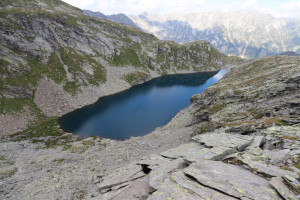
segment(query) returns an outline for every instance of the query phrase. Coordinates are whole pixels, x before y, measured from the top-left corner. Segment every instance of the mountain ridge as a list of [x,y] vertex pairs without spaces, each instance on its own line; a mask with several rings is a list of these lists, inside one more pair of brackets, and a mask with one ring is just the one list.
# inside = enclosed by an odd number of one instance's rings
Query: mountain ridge
[[142,30],[126,15],[122,13],[110,15],[106,15],[100,12],[95,12],[88,10],[82,10],[83,12],[84,13],[93,17],[106,19],[112,21],[119,23],[127,24],[128,25],[136,28],[140,30]]
[[129,16],[135,23],[145,31],[153,34],[161,39],[173,40],[179,43],[185,43],[201,39],[208,41],[221,52],[226,54],[240,56],[246,58],[253,58],[277,54],[290,50],[295,52],[300,51],[300,19],[275,18],[268,14],[261,13],[253,10],[251,11],[239,11],[217,12],[211,12],[184,14],[173,14],[159,15],[146,13],[136,16]]

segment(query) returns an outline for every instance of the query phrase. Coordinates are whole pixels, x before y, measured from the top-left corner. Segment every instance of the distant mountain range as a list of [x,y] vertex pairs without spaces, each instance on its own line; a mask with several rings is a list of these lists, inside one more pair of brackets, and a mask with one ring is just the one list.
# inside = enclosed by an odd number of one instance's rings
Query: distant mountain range
[[130,16],[131,20],[144,31],[153,34],[159,38],[165,40],[172,40],[179,43],[187,43],[198,40],[207,40],[220,51],[228,55],[233,55],[240,56],[244,58],[253,58],[279,54],[288,51],[294,51],[300,53],[300,19],[275,18],[270,15],[255,11],[231,11],[229,12],[212,12],[189,14],[177,14],[159,15],[146,13],[136,16]]
[[88,10],[82,10],[84,14],[86,14],[97,18],[101,18],[105,19],[119,23],[122,23],[136,28],[140,30],[141,30],[129,17],[124,14],[120,13],[122,14],[106,15],[102,14],[104,13],[99,12],[95,12]]
[[292,51],[288,51],[286,52],[281,53],[278,55],[292,56],[300,56],[300,54],[295,53],[297,52]]

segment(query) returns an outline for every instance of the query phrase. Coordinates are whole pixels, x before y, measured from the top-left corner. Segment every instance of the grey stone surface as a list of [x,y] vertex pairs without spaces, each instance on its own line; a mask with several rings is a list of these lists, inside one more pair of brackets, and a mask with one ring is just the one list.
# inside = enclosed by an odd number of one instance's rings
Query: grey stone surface
[[201,154],[200,152],[204,147],[200,145],[198,144],[200,143],[186,143],[188,144],[184,144],[178,147],[173,148],[168,150],[161,153],[162,156],[170,158],[188,157],[193,156],[196,154]]
[[192,165],[183,171],[190,176],[194,177],[197,181],[203,185],[217,190],[238,198],[246,197],[252,199],[259,199],[263,200],[274,199],[280,199],[276,192],[270,186],[269,182],[263,178],[259,177],[248,171],[237,166],[221,163],[222,162],[200,160],[198,163]]
[[253,140],[250,145],[251,148],[256,148],[260,147],[263,143],[265,139],[265,137],[263,136],[255,136],[253,139]]
[[288,200],[295,199],[295,194],[291,192],[287,186],[285,184],[282,178],[280,177],[273,177],[270,182],[271,184],[285,200]]
[[282,177],[286,184],[298,195],[300,194],[300,185],[299,181],[295,178],[291,176],[287,175],[285,175]]
[[[149,184],[149,182],[148,177],[142,177],[142,178],[132,181],[126,183],[128,184],[124,185],[120,185],[120,188],[115,188],[101,196],[101,200],[136,200],[143,199],[149,196],[154,190]],[[94,199],[99,199],[99,197],[98,197]]]
[[247,147],[252,141],[253,140],[253,136],[242,135],[236,134],[231,134],[222,132],[218,133],[219,132],[215,132],[213,133],[203,134],[193,137],[193,140],[199,142],[199,143],[211,148],[216,147],[223,147],[233,149],[237,149],[235,150],[240,151]]
[[146,175],[145,174],[142,170],[142,167],[138,165],[130,165],[125,168],[119,169],[120,170],[116,173],[111,174],[110,176],[106,176],[104,180],[98,185],[100,191],[103,189],[111,188],[111,187],[128,182],[142,177]]
[[160,188],[148,197],[147,200],[167,200],[171,199],[178,200],[184,200],[182,199],[189,200],[196,200],[201,198],[198,195],[191,191],[173,182],[169,179],[166,179],[162,184]]
[[199,195],[199,199],[203,199],[220,200],[231,200],[236,199],[236,198],[229,196],[223,193],[205,186],[203,185],[199,182],[188,177],[181,171],[179,172],[173,173],[171,177],[172,180],[181,186]]
[[299,177],[297,173],[291,171],[285,170],[273,165],[263,163],[259,161],[256,161],[245,159],[241,161],[243,162],[249,166],[255,173],[261,174],[268,177],[280,177],[286,175],[288,175],[294,178],[298,178]]

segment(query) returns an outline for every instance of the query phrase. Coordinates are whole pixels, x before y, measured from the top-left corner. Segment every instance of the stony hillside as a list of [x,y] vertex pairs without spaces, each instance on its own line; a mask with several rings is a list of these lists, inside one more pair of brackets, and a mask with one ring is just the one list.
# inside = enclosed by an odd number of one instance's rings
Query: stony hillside
[[[207,42],[200,41],[181,45],[168,41],[160,41],[152,35],[141,32],[128,26],[87,16],[77,9],[57,0],[1,0],[0,5],[0,135],[0,199],[20,199],[24,200],[41,199],[99,199],[103,200],[144,199],[154,200],[167,199],[181,200],[186,199],[257,199],[261,200],[278,199],[300,199],[300,56],[273,56],[256,59],[236,66],[230,64],[242,61],[237,58],[228,57],[220,53]],[[133,137],[124,141],[119,141],[96,137],[83,138],[63,131],[57,126],[57,117],[65,113],[95,101],[101,96],[114,93],[162,74],[216,70],[225,66],[228,72],[222,80],[206,89],[203,93],[193,96],[189,107],[181,111],[165,126],[159,127],[149,134],[142,137]]]
[[146,13],[136,16],[130,16],[135,23],[146,32],[152,33],[160,39],[171,40],[181,43],[186,43],[198,40],[204,40],[208,41],[221,52],[230,55],[235,55],[247,58],[253,58],[271,55],[275,55],[287,51],[291,51],[300,52],[300,19],[275,18],[267,14],[261,13],[257,11],[233,11],[223,12],[218,12],[197,13],[187,14],[180,14],[158,15]]
[[80,10],[58,0],[30,0],[22,1],[2,0],[0,4],[0,63],[1,67],[0,86],[0,116],[1,134],[19,131],[27,127],[28,122],[32,122],[52,116],[59,116],[87,104],[95,102],[99,97],[121,91],[135,84],[163,74],[202,71],[211,71],[219,69],[235,60],[220,53],[207,42],[202,41],[181,45],[167,41],[161,41],[152,35],[141,32],[132,27],[106,20],[93,18],[86,15]]
[[231,130],[241,134],[248,134],[258,129],[264,128],[274,124],[280,125],[285,124],[291,125],[300,123],[300,95],[300,57],[276,56],[257,59],[232,70],[222,81],[206,90],[206,92],[202,94],[194,96],[191,101],[198,107],[195,113],[195,123],[199,124],[199,134],[220,127],[227,127]]
[[107,199],[147,199],[151,200],[170,199],[180,200],[185,199],[258,199],[262,200],[297,199],[300,194],[300,126],[300,57],[273,56],[258,59],[231,69],[223,79],[200,94],[193,97],[191,105],[181,112],[166,125],[143,137],[134,137],[124,141],[118,141],[94,137],[84,139],[56,130],[52,118],[33,127],[0,140],[1,168],[0,199]]

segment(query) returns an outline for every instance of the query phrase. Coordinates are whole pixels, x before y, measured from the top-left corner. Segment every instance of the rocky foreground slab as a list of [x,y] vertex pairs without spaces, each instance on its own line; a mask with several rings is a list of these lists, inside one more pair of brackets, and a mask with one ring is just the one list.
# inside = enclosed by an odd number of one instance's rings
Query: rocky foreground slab
[[[147,156],[140,160],[105,177],[98,185],[101,199],[147,199],[151,200],[170,199],[252,199],[266,200],[273,199],[299,199],[300,190],[299,175],[299,169],[295,168],[285,168],[284,166],[294,162],[299,159],[300,149],[298,145],[300,137],[300,127],[294,126],[286,126],[282,127],[273,127],[261,132],[261,135],[253,136],[245,136],[237,134],[225,133],[220,130],[210,133],[200,135],[193,138],[195,142],[186,144],[163,152],[159,155],[155,154]],[[287,145],[278,146],[274,146],[274,141]],[[293,148],[287,144],[293,143]],[[270,135],[271,132],[278,133]]]

